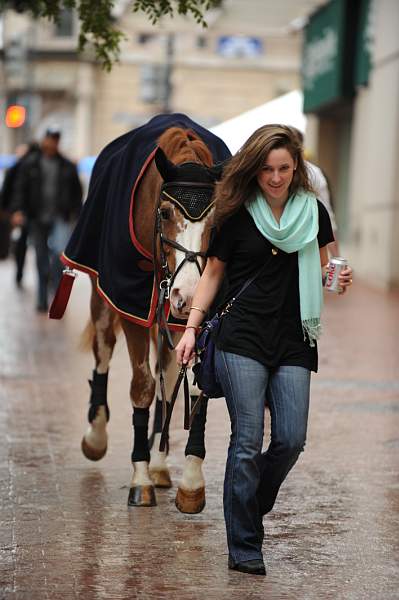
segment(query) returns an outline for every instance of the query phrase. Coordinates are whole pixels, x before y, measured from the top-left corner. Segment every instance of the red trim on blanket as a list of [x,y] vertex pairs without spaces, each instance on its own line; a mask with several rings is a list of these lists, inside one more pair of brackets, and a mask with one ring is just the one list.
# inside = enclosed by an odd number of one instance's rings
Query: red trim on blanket
[[99,284],[98,276],[98,272],[91,268],[76,262],[68,258],[64,252],[61,256],[62,263],[95,277],[96,285],[96,289],[99,294],[107,303],[114,310],[123,317],[144,327],[151,327],[153,324],[155,316],[157,301],[157,294],[154,283],[153,286],[149,312],[148,317],[144,319],[135,315],[122,310],[117,307],[102,289]]
[[[156,289],[155,282],[153,284],[152,293],[148,318],[144,319],[120,309],[111,301],[99,285],[98,276],[98,272],[91,268],[76,262],[69,258],[64,253],[59,257],[64,264],[83,272],[96,278],[96,289],[99,294],[107,303],[111,308],[117,312],[120,316],[141,326],[148,328],[153,326],[154,322],[158,298],[158,294]],[[180,331],[185,328],[185,324],[169,324],[169,328],[173,331]],[[165,309],[166,317],[169,318],[170,308],[169,303],[166,303]]]
[[129,224],[130,236],[133,244],[139,252],[151,260],[153,260],[153,255],[147,250],[142,245],[137,238],[135,234],[133,222],[133,207],[135,196],[136,189],[141,180],[144,175],[158,148],[158,145],[150,154],[147,158],[143,165],[141,170],[137,177],[134,185],[132,190],[131,197],[129,213]]

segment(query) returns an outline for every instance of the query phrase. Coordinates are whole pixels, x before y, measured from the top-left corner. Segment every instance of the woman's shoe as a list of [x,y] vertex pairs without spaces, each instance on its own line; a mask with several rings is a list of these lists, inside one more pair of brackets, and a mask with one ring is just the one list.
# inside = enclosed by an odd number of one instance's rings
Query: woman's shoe
[[264,563],[262,559],[254,559],[238,563],[234,563],[234,561],[229,557],[228,565],[229,569],[230,569],[245,573],[259,575],[266,575],[266,569]]

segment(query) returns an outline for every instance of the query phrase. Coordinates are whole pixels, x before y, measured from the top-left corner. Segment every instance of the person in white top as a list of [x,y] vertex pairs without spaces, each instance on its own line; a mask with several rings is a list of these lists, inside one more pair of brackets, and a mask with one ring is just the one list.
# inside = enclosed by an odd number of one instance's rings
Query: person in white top
[[[331,204],[330,191],[327,179],[320,168],[316,165],[308,160],[305,160],[305,164],[308,170],[311,183],[317,197],[324,205],[329,215],[335,240],[332,243],[328,244],[328,251],[330,256],[339,256],[338,236],[337,235],[338,229],[334,212]],[[302,146],[304,142],[304,136],[300,130],[296,130]]]

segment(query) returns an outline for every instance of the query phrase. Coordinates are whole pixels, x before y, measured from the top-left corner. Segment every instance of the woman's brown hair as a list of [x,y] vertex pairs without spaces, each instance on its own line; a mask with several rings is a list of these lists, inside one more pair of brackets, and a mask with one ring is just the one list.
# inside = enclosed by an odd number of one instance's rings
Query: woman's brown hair
[[297,165],[289,190],[290,195],[296,193],[300,188],[306,191],[313,192],[304,160],[302,144],[297,132],[294,128],[278,124],[268,124],[257,129],[249,138],[242,147],[229,161],[224,170],[221,181],[216,185],[215,197],[216,203],[214,217],[214,224],[219,227],[224,221],[238,210],[243,203],[253,197],[258,188],[257,181],[257,175],[263,166],[270,151],[281,148],[286,148]]

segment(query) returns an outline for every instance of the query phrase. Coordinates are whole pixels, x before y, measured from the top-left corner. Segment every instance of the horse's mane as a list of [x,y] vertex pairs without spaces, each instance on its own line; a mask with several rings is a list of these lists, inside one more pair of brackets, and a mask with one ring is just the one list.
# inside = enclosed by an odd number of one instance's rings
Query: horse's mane
[[191,129],[183,129],[179,127],[171,127],[160,136],[158,143],[168,158],[176,164],[180,164],[186,162],[197,162],[209,166],[213,165],[213,158],[211,153],[202,139]]

